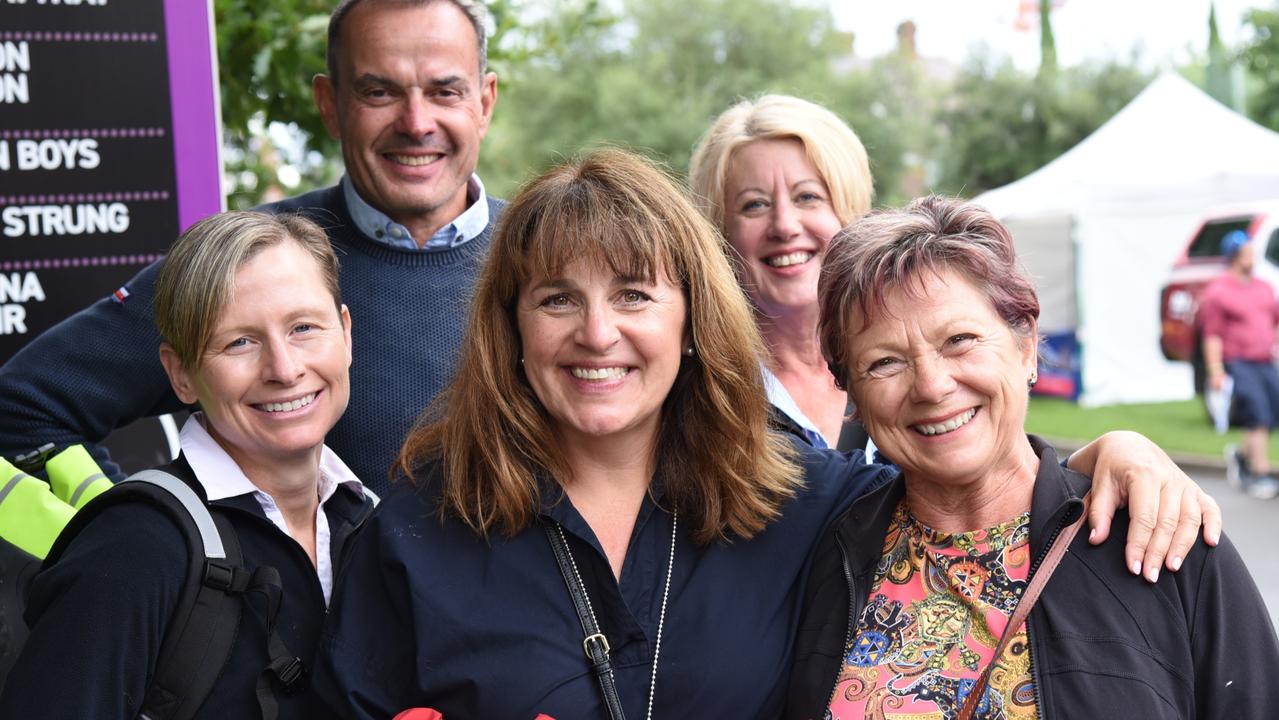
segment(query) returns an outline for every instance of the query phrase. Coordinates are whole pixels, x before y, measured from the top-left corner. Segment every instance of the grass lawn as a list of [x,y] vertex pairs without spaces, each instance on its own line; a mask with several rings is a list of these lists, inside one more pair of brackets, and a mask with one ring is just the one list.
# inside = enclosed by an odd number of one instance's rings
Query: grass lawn
[[[1220,457],[1225,443],[1240,443],[1242,431],[1233,429],[1223,436],[1214,432],[1200,399],[1163,403],[1118,405],[1092,408],[1084,408],[1066,401],[1048,398],[1031,398],[1027,422],[1028,431],[1042,436],[1066,439],[1088,440],[1110,430],[1132,430],[1144,434],[1170,454],[1184,453]],[[1271,461],[1279,465],[1279,441],[1271,441]]]

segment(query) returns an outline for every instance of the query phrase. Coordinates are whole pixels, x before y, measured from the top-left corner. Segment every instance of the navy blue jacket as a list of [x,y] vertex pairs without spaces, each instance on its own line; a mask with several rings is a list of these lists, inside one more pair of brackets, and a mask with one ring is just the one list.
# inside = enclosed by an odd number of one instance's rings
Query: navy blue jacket
[[[315,687],[346,717],[382,719],[409,707],[433,707],[450,720],[493,718],[532,720],[539,711],[560,720],[606,717],[599,690],[582,651],[583,633],[543,529],[537,524],[510,538],[497,535],[484,540],[454,518],[439,518],[432,481],[401,487],[386,498],[358,538],[335,593],[316,671]],[[708,718],[776,718],[780,712],[806,559],[821,530],[857,496],[893,476],[896,470],[866,465],[860,452],[844,455],[814,450],[798,442],[809,487],[784,508],[783,517],[750,540],[695,546],[681,522],[657,671],[655,717],[686,717],[691,709]],[[543,517],[561,523],[596,614],[612,647],[620,695],[628,717],[644,718],[672,531],[672,516],[649,499],[643,501],[618,583],[593,532],[566,498],[544,506]]]
[[[366,485],[381,495],[389,486],[389,470],[404,439],[417,417],[451,378],[463,334],[473,282],[487,253],[491,232],[506,203],[489,197],[490,224],[481,235],[456,248],[433,253],[396,249],[370,240],[354,227],[339,185],[258,208],[272,213],[299,213],[323,226],[340,260],[339,287],[352,316],[353,362],[350,371],[350,403],[325,441]],[[47,442],[61,446],[99,441],[115,429],[140,418],[177,411],[184,407],[173,393],[158,357],[160,338],[152,314],[153,287],[161,265],[157,261],[127,283],[130,296],[121,304],[108,296],[38,336],[0,369],[0,455],[11,458]],[[108,474],[120,480],[123,475],[101,450],[94,454]]]
[[[189,555],[180,530],[159,509],[139,502],[113,506],[84,528],[59,561],[36,576],[31,585],[27,616],[32,631],[0,697],[0,718],[63,718],[115,720],[135,717],[154,670],[162,639],[185,580]],[[310,667],[326,609],[319,581],[305,550],[268,520],[255,499],[249,494],[211,503],[226,510],[239,536],[245,567],[273,566],[280,572],[283,590],[277,628],[285,645]],[[218,682],[196,717],[220,720],[260,717],[254,686],[267,657],[265,629],[252,608],[245,607],[231,655]],[[371,501],[346,486],[340,486],[324,506],[331,528],[331,553],[336,568],[354,530],[371,511]],[[279,697],[281,720],[325,718],[331,715],[310,691]],[[164,469],[185,479],[203,499],[204,493],[182,458]]]

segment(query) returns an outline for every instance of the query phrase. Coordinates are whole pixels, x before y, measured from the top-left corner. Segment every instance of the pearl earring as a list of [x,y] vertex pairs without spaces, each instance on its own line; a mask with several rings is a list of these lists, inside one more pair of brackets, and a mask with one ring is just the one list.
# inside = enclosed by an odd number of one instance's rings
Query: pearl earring
[[693,357],[695,353],[693,346],[691,345],[684,350],[683,354],[688,357]]

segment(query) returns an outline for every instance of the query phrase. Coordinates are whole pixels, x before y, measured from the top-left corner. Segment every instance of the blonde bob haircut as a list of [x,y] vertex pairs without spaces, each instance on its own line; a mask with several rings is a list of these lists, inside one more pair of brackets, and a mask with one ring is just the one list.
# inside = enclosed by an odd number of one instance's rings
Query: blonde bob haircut
[[155,321],[161,335],[172,348],[185,368],[198,369],[222,311],[233,298],[236,272],[261,251],[288,240],[294,241],[313,257],[340,314],[341,300],[338,282],[338,261],[324,231],[316,224],[299,215],[271,215],[259,212],[244,211],[219,213],[199,221],[180,236],[170,248],[156,281],[153,301]]
[[829,191],[834,212],[842,225],[848,225],[870,210],[873,193],[873,184],[866,151],[856,134],[835,114],[822,106],[793,96],[769,94],[752,101],[744,100],[730,107],[719,116],[698,142],[690,159],[689,182],[693,196],[707,217],[722,230],[725,226],[726,207],[724,195],[734,153],[740,148],[756,140],[793,139],[801,143],[809,161],[817,171]]
[[669,177],[643,159],[618,149],[603,149],[549,171],[526,186],[504,212],[474,294],[467,330],[454,379],[406,440],[398,467],[411,478],[429,463],[440,463],[441,507],[484,537],[495,531],[511,536],[525,529],[539,514],[543,500],[559,501],[557,485],[571,480],[571,470],[553,422],[521,370],[522,345],[515,310],[521,288],[533,279],[558,277],[567,265],[581,259],[621,276],[655,280],[661,272],[684,291],[688,308],[687,331],[695,348],[695,356],[682,358],[676,380],[661,409],[654,469],[667,492],[663,503],[686,518],[696,542],[752,536],[778,517],[782,505],[793,497],[802,480],[789,442],[768,430],[768,406],[759,365],[764,349],[749,307],[725,255],[723,241]]

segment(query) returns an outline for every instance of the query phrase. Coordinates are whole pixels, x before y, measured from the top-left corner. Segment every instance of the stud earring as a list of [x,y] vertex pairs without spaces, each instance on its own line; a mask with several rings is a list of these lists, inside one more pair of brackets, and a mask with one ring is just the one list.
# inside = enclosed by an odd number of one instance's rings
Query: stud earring
[[694,347],[690,345],[684,350],[683,354],[687,357],[693,357],[695,354]]
[[1037,383],[1037,375],[1031,375],[1027,382],[1028,390],[1033,389]]

